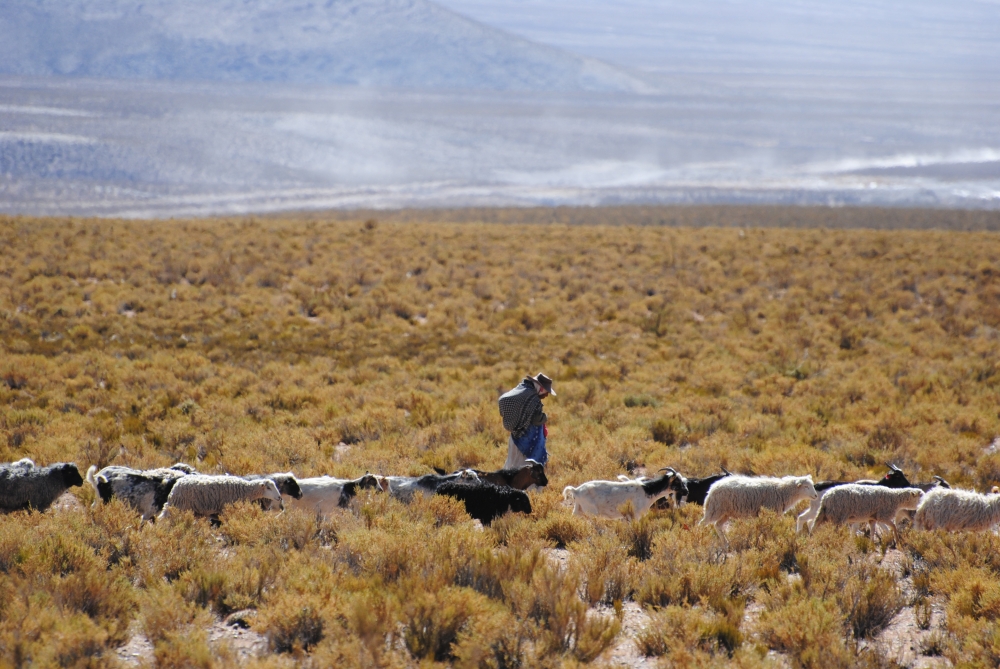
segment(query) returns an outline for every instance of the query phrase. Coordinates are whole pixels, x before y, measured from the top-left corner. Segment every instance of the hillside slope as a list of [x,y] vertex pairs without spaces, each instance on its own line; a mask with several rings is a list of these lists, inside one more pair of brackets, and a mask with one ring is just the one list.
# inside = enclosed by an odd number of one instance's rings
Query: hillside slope
[[0,14],[0,74],[219,81],[276,81],[311,84],[506,90],[642,90],[642,82],[621,69],[534,43],[470,20],[426,0],[342,0],[283,2],[279,0],[229,0],[207,3],[196,0],[153,0],[141,3],[116,0],[4,0]]

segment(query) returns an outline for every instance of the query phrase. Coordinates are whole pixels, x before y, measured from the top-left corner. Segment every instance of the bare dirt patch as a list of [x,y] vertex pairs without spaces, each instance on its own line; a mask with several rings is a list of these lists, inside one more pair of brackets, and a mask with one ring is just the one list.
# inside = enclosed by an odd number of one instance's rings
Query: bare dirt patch
[[[634,602],[624,602],[623,607],[622,628],[615,645],[606,657],[608,665],[620,667],[640,668],[657,666],[657,658],[650,658],[645,656],[640,652],[636,642],[638,635],[649,622],[650,616],[640,605]],[[613,616],[613,609],[606,607],[599,607],[607,610]]]
[[[953,664],[944,657],[924,655],[927,649],[933,647],[932,639],[945,633],[945,614],[943,605],[940,601],[930,600],[931,613],[927,629],[921,629],[918,623],[916,608],[912,605],[904,607],[886,628],[872,642],[882,656],[896,663],[897,666],[913,669],[928,669],[934,667],[949,667]],[[915,594],[912,575],[905,575],[906,555],[898,549],[888,549],[881,562],[882,568],[889,570],[896,575],[901,590],[908,601],[912,602]]]
[[229,615],[225,620],[216,622],[208,630],[208,638],[210,646],[215,647],[224,644],[228,645],[230,649],[241,660],[245,660],[263,655],[267,652],[267,641],[265,637],[251,630],[249,626],[255,612],[251,611],[240,611]]
[[134,622],[131,626],[130,631],[130,638],[125,644],[117,649],[116,654],[119,661],[124,665],[130,667],[135,667],[147,665],[151,665],[154,659],[153,650],[153,645],[146,636],[142,633],[141,628],[138,622]]

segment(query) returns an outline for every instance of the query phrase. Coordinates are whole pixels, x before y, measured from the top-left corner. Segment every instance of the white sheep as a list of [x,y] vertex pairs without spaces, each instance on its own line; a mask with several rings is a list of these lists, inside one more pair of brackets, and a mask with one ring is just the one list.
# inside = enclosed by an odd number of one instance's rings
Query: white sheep
[[916,511],[914,522],[914,528],[928,530],[941,529],[949,531],[978,531],[987,530],[1000,523],[1000,495],[992,494],[982,494],[966,490],[937,488],[926,493]]
[[268,479],[250,481],[234,476],[214,476],[195,474],[189,474],[178,479],[171,490],[159,518],[169,517],[171,509],[190,510],[197,516],[217,516],[225,506],[240,501],[251,501],[259,499],[281,500],[280,494],[274,482]]
[[652,479],[643,478],[632,480],[607,481],[601,480],[586,482],[577,487],[565,486],[563,493],[564,500],[573,502],[574,506],[573,513],[619,519],[623,517],[621,509],[630,502],[635,518],[645,514],[655,501],[670,494],[686,495],[687,491],[685,479],[670,468],[663,475]]
[[706,497],[701,525],[714,525],[716,532],[728,546],[728,539],[720,527],[732,519],[752,517],[757,516],[762,508],[768,508],[782,514],[794,508],[797,503],[803,500],[815,500],[818,496],[811,476],[788,476],[781,478],[732,475],[719,480],[712,485]]
[[876,485],[846,484],[829,489],[822,497],[818,514],[809,527],[810,533],[817,524],[828,522],[839,524],[850,524],[868,522],[873,536],[878,522],[891,528],[896,541],[900,538],[896,522],[897,514],[906,510],[916,510],[924,493],[916,488],[899,488],[895,489]]
[[376,477],[368,473],[357,479],[339,479],[328,476],[296,479],[302,496],[298,499],[287,498],[286,505],[319,515],[324,516],[336,509],[346,507],[359,489],[373,489],[382,490],[382,486]]

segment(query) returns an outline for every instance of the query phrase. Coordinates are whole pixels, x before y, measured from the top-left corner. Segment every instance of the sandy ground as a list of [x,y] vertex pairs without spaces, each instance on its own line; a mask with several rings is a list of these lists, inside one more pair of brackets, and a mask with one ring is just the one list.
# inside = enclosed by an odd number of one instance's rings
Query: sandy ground
[[[226,619],[217,621],[207,629],[209,645],[214,651],[226,645],[231,655],[242,661],[263,655],[267,652],[267,643],[265,637],[249,629],[249,622],[253,614],[253,611],[240,611],[229,615]],[[150,666],[154,663],[153,646],[143,633],[138,623],[134,623],[130,630],[131,634],[129,641],[116,651],[119,661],[126,666],[131,667]]]
[[52,503],[50,508],[55,511],[65,511],[83,509],[82,505],[76,497],[71,492],[66,491]]
[[[929,656],[924,654],[930,640],[936,635],[945,634],[945,616],[943,603],[932,599],[930,624],[927,630],[921,630],[918,625],[915,608],[911,606],[904,607],[885,630],[872,641],[885,657],[895,662],[898,666],[915,669],[927,669],[952,666],[951,661],[939,656]],[[912,576],[903,576],[905,556],[899,549],[889,549],[882,562],[882,567],[893,571],[897,576],[899,585],[908,602],[912,600],[915,593]]]
[[[636,639],[641,630],[648,624],[650,617],[646,611],[638,604],[634,602],[624,602],[623,607],[624,613],[622,621],[622,629],[615,644],[605,658],[606,663],[613,667],[631,667],[638,668],[655,667],[658,663],[657,658],[648,658],[642,655],[636,644]],[[609,614],[613,611],[608,608]]]

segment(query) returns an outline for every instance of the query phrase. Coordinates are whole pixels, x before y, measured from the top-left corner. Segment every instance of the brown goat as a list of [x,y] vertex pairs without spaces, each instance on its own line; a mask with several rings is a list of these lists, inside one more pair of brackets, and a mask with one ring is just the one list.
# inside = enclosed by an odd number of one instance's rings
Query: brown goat
[[[509,487],[520,490],[524,490],[533,485],[544,487],[548,482],[543,465],[533,460],[529,459],[525,465],[516,469],[503,469],[489,472],[474,470],[481,480],[497,485]],[[434,469],[440,474],[444,474],[444,470]]]

